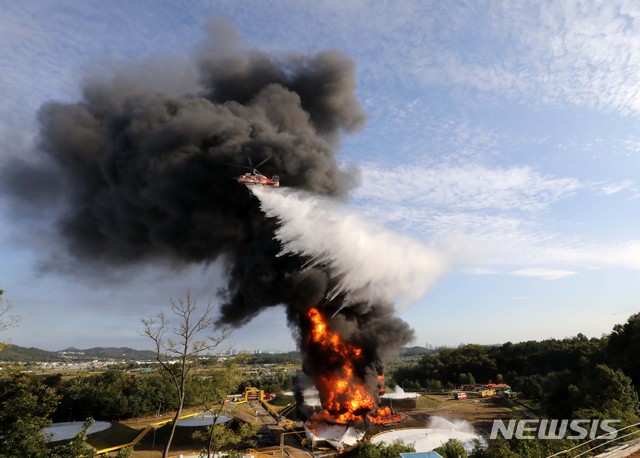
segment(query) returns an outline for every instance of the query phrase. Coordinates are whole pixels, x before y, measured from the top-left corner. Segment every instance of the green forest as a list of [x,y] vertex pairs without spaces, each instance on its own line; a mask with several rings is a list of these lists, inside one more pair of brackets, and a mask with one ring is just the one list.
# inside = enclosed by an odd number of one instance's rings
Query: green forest
[[417,363],[404,365],[396,368],[393,374],[393,381],[406,389],[437,390],[473,383],[506,382],[523,397],[539,403],[543,413],[553,418],[619,418],[631,421],[638,419],[639,409],[638,394],[640,390],[640,314],[634,314],[626,323],[616,325],[610,334],[599,338],[588,338],[581,334],[571,338],[521,342],[490,346],[471,344],[462,345],[457,348],[442,348],[436,353],[423,356]]
[[[454,348],[441,348],[436,353],[423,356],[418,362],[397,366],[390,379],[407,389],[430,391],[447,390],[467,384],[497,382],[508,383],[528,405],[534,407],[538,416],[544,418],[567,419],[618,419],[620,428],[640,422],[640,314],[634,314],[623,324],[616,325],[610,334],[597,338],[588,338],[581,334],[571,338],[521,342],[490,346],[467,344]],[[487,447],[479,446],[468,455],[460,442],[453,441],[436,450],[446,458],[534,458],[544,456],[570,448],[577,444],[567,440],[490,440]],[[561,456],[575,456],[570,452]]]

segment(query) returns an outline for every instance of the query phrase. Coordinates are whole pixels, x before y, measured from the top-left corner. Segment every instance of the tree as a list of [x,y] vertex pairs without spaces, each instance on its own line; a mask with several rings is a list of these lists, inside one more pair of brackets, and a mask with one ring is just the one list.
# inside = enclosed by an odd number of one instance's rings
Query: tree
[[638,421],[640,413],[640,402],[638,394],[635,390],[631,379],[620,370],[614,370],[603,364],[599,364],[591,371],[582,383],[584,391],[586,395],[582,405],[585,409],[581,410],[581,418],[612,418],[621,419],[623,423],[632,424]]
[[398,439],[391,444],[386,444],[382,443],[376,444],[367,441],[361,442],[355,450],[355,453],[348,455],[360,458],[400,458],[400,453],[406,453],[415,452],[415,448],[411,445],[406,445],[402,440]]
[[458,377],[458,385],[476,384],[474,376],[470,373],[460,373]]
[[616,325],[608,339],[606,347],[606,351],[610,359],[610,367],[619,368],[623,370],[625,374],[632,378],[636,388],[640,390],[640,364],[638,364],[638,355],[640,355],[640,312],[631,316],[624,325]]
[[456,439],[450,439],[441,446],[433,450],[438,453],[444,458],[467,458],[468,455],[464,446],[462,442]]
[[[200,357],[205,354],[213,352],[229,337],[230,331],[224,328],[219,334],[203,336],[204,333],[212,329],[215,322],[214,315],[215,310],[210,300],[204,309],[200,310],[195,300],[187,290],[186,299],[170,300],[171,310],[179,322],[174,327],[162,312],[152,317],[141,319],[144,326],[143,335],[147,336],[154,342],[157,360],[163,373],[168,377],[174,388],[178,401],[178,405],[171,426],[169,437],[163,451],[163,458],[168,456],[177,425],[178,420],[182,413],[188,388],[188,383],[194,374]],[[170,331],[174,337],[167,337]]]
[[524,376],[516,377],[513,382],[512,387],[516,389],[522,397],[536,401],[540,401],[544,395],[544,391],[542,385],[544,378],[538,374],[528,376]]
[[[472,451],[468,454],[469,458],[534,458],[545,457],[561,451],[566,450],[576,445],[575,443],[567,440],[549,440],[529,439],[517,439],[513,438],[508,440],[504,439],[497,439],[489,440],[488,443],[483,443],[478,440],[474,441],[474,446]],[[569,457],[574,455],[568,454],[563,456]]]
[[259,429],[257,425],[242,424],[240,428],[233,430],[231,422],[218,423],[218,420],[223,413],[227,413],[228,405],[223,402],[228,393],[234,390],[240,383],[242,379],[238,364],[247,361],[247,355],[241,355],[235,358],[223,361],[203,376],[193,380],[192,396],[193,402],[202,406],[205,411],[211,415],[213,422],[206,430],[194,432],[194,438],[201,440],[206,444],[201,456],[209,457],[216,456],[217,452],[234,447],[241,443],[245,442],[256,434]]
[[133,448],[131,447],[126,447],[124,448],[119,450],[116,455],[115,458],[131,458],[133,455]]
[[52,458],[83,458],[95,456],[96,449],[87,443],[88,431],[91,426],[94,422],[93,418],[88,418],[84,423],[79,433],[73,438],[65,444],[55,447],[52,454],[51,453]]
[[[20,316],[11,314],[13,307],[13,303],[8,299],[4,296],[4,291],[0,289],[0,332],[3,332],[14,326],[18,324],[20,320]],[[4,344],[0,341],[0,350],[4,349]]]
[[58,396],[54,389],[27,375],[16,371],[11,370],[0,374],[0,449],[3,457],[43,457],[48,456],[47,439],[44,429],[51,424],[49,417],[56,407],[58,400]]
[[[92,376],[82,375],[62,381],[54,386],[63,397],[53,417],[54,421],[66,421],[72,417],[83,419],[90,417],[100,420],[114,421],[123,418],[139,417],[156,413],[160,405],[164,406],[166,410],[173,410],[178,407],[174,395],[175,389],[171,381],[162,374],[157,373],[147,374],[135,374],[118,371],[109,371]],[[55,384],[55,379],[50,381]]]
[[563,370],[556,372],[551,372],[544,377],[542,384],[544,394],[541,403],[544,411],[552,418],[572,418],[573,413],[580,407],[584,399],[584,394],[581,389],[580,384],[581,379],[568,370]]
[[233,448],[245,442],[256,435],[261,426],[243,422],[237,430],[231,428],[231,421],[223,424],[213,424],[203,433],[194,432],[194,438],[204,440],[206,445],[199,456],[209,458],[219,456],[217,452],[227,448]]

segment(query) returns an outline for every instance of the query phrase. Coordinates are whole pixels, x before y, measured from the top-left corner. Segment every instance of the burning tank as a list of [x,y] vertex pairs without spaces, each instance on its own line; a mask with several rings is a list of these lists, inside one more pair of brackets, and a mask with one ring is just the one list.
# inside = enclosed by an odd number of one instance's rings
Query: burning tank
[[366,358],[364,349],[347,341],[337,332],[330,329],[330,323],[319,308],[313,307],[306,312],[308,326],[302,328],[309,331],[302,337],[307,356],[304,363],[304,371],[311,376],[318,391],[322,410],[310,416],[305,423],[305,428],[308,438],[313,441],[325,441],[339,449],[346,445],[353,445],[362,438],[371,424],[383,425],[396,423],[405,419],[403,414],[393,412],[389,407],[378,407],[379,396],[384,393],[384,378],[381,365],[377,363],[376,374],[371,373],[370,360]]

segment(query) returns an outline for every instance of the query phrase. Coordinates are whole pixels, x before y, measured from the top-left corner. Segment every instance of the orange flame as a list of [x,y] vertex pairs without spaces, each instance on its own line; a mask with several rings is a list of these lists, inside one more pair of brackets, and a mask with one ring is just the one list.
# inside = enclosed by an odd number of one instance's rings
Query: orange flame
[[[365,388],[364,380],[356,374],[354,365],[362,356],[362,349],[354,345],[344,341],[338,333],[328,330],[326,321],[317,308],[311,308],[307,315],[312,325],[309,337],[310,343],[320,350],[323,355],[330,361],[335,362],[336,370],[317,376],[315,380],[325,414],[331,417],[338,423],[361,420],[367,415],[373,423],[389,423],[403,418],[403,416],[394,415],[388,407],[376,411],[372,414],[368,414],[377,407],[375,399]],[[384,376],[378,375],[378,392],[384,392]]]
[[370,421],[375,424],[387,424],[397,422],[403,420],[406,415],[394,412],[387,406],[378,409],[378,410],[368,415]]

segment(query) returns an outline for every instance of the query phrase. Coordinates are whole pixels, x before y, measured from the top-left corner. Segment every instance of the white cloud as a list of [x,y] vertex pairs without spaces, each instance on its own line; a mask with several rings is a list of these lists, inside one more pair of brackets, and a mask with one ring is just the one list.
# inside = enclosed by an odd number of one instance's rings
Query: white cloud
[[630,180],[624,180],[619,182],[611,183],[603,185],[600,192],[604,195],[613,195],[625,190],[634,190],[633,182]]
[[543,175],[529,167],[493,168],[477,165],[466,165],[459,167],[442,166],[429,169],[422,167],[399,166],[385,169],[369,164],[362,169],[363,186],[355,193],[354,206],[371,217],[433,243],[452,255],[461,271],[481,275],[501,273],[501,267],[516,268],[517,274],[547,278],[558,278],[581,269],[621,268],[640,270],[640,240],[601,240],[585,234],[562,233],[549,213],[553,205],[576,195],[578,191],[613,197],[616,193],[633,189],[630,181],[611,183],[581,182],[574,178]]
[[623,142],[624,147],[629,151],[633,153],[639,153],[640,151],[640,141],[633,139],[628,139]]
[[612,266],[622,266],[638,270],[640,270],[640,240],[634,240],[617,244],[607,247],[606,246],[601,249],[599,253],[601,255],[600,260],[607,265]]
[[[42,103],[51,100],[75,100],[79,97],[81,81],[92,70],[113,73],[114,65],[123,67],[122,61],[134,57],[155,58],[159,55],[184,53],[201,35],[201,23],[188,21],[189,10],[181,10],[178,16],[172,4],[159,2],[150,9],[141,4],[129,3],[123,8],[96,2],[62,2],[15,2],[3,4],[0,16],[0,39],[3,51],[0,55],[0,95],[4,103],[0,106],[0,123],[24,128],[26,122],[33,124],[36,111]],[[174,74],[184,69],[176,65],[169,70],[156,71],[156,79],[168,79],[162,72]],[[181,17],[185,22],[175,21]]]
[[[423,226],[422,233],[444,245],[451,244],[468,255],[464,270],[475,268],[494,270],[502,266],[523,266],[523,268],[550,268],[564,270],[618,268],[640,270],[640,240],[600,240],[587,235],[577,235],[560,233],[550,228],[547,222],[507,216],[478,215],[466,213],[441,213],[431,219],[429,226]],[[412,231],[420,230],[414,224]]]
[[490,269],[481,267],[472,267],[464,269],[463,268],[463,272],[468,274],[481,276],[484,275],[495,275],[500,273],[500,271],[494,269]]
[[555,280],[565,278],[574,275],[578,272],[573,271],[557,269],[541,268],[528,268],[526,269],[520,269],[512,272],[513,275],[519,276],[530,277],[534,277],[543,279],[548,280]]
[[[459,20],[466,23],[467,32],[457,29],[457,40],[466,39],[475,40],[472,46],[451,48],[446,41],[435,38],[428,49],[434,52],[414,56],[415,65],[409,74],[428,85],[473,89],[476,97],[505,97],[529,103],[559,105],[568,103],[606,111],[614,110],[624,115],[640,113],[640,56],[636,51],[640,45],[640,13],[634,1],[545,1],[533,3],[525,0],[510,0],[505,2],[476,2],[475,6],[469,6]],[[454,10],[448,10],[444,12],[447,19]]]
[[490,168],[479,165],[445,166],[432,168],[404,165],[384,169],[377,166],[368,165],[362,168],[362,187],[357,190],[356,197],[364,200],[373,199],[380,203],[410,203],[411,206],[432,209],[445,208],[449,211],[454,209],[475,210],[497,210],[501,211],[514,210],[533,212],[544,209],[551,203],[575,193],[581,186],[580,182],[573,178],[558,178],[542,175],[527,166]]

